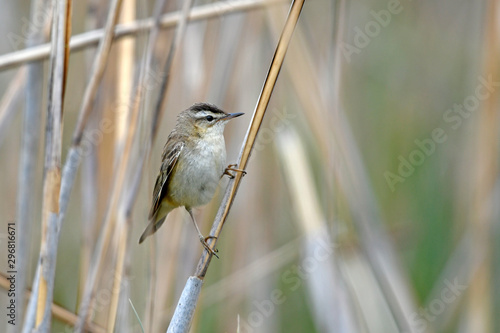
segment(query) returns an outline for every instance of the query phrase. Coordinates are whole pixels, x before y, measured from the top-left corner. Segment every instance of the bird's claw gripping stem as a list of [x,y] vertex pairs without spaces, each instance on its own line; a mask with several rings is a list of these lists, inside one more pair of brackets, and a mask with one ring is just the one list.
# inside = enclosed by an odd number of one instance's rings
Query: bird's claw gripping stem
[[230,171],[238,172],[242,173],[243,176],[247,174],[248,173],[244,170],[236,168],[237,165],[235,164],[231,164],[225,169],[224,174],[224,175],[228,175],[230,179],[234,179],[235,177]]
[[215,253],[219,251],[217,249],[213,250],[209,245],[207,242],[208,239],[212,238],[216,239],[218,237],[212,236],[208,236],[206,237],[200,236],[200,241],[206,250],[212,255],[219,259],[219,256]]

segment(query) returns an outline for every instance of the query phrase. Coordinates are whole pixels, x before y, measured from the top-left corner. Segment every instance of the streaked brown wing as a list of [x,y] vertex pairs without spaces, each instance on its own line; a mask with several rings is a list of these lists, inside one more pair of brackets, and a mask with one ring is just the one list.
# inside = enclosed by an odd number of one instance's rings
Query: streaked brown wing
[[150,220],[155,216],[160,207],[162,201],[166,194],[168,186],[168,180],[171,173],[174,168],[177,161],[184,146],[184,142],[177,140],[173,140],[169,136],[169,139],[166,144],[164,150],[162,158],[162,163],[159,175],[158,175],[153,193],[153,199],[152,204],[149,215]]

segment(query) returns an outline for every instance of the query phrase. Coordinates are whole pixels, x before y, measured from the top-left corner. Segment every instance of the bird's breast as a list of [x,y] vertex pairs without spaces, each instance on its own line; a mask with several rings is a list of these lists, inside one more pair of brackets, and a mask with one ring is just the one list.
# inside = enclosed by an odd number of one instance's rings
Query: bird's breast
[[222,135],[218,137],[210,137],[200,140],[190,147],[185,147],[179,157],[178,164],[170,184],[169,189],[170,194],[174,200],[182,205],[192,207],[203,205],[207,203],[212,199],[224,170],[226,161],[226,152],[224,139]]

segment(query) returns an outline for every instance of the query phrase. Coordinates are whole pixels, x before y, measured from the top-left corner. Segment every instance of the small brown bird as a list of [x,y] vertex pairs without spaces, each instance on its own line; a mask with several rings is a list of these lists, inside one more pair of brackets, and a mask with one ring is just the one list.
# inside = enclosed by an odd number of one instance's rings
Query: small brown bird
[[149,215],[149,224],[139,239],[139,243],[143,242],[147,237],[155,233],[161,226],[170,212],[177,207],[184,206],[190,215],[198,233],[201,242],[208,251],[214,254],[206,242],[206,238],[202,236],[192,213],[192,208],[206,204],[212,199],[219,182],[224,174],[234,177],[229,171],[244,172],[231,166],[226,168],[226,149],[223,133],[225,126],[230,119],[243,115],[243,113],[226,113],[215,106],[207,103],[198,103],[181,112],[178,116],[176,125],[168,137],[162,156],[162,162],[153,193],[152,203]]

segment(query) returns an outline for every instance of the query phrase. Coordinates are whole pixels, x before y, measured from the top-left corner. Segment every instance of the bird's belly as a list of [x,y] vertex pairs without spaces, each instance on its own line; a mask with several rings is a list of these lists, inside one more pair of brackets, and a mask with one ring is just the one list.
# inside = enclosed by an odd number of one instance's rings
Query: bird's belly
[[172,199],[184,206],[190,207],[194,207],[206,204],[212,199],[224,170],[225,158],[225,148],[223,153],[220,152],[208,151],[206,149],[201,151],[193,150],[190,156],[184,156],[179,158],[175,173],[170,185]]

